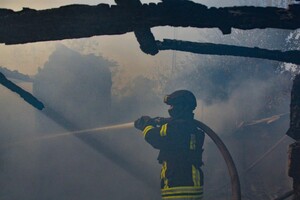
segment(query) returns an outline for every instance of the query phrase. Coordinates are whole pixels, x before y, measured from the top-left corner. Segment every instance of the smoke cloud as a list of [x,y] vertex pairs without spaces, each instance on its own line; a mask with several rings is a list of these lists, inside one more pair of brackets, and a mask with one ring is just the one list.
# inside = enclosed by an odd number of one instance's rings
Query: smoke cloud
[[[289,112],[289,96],[292,74],[284,71],[279,63],[254,59],[193,55],[185,53],[162,52],[154,57],[144,55],[140,50],[134,35],[130,33],[122,36],[96,37],[86,39],[8,46],[1,45],[0,64],[27,74],[34,75],[33,93],[45,103],[46,113],[37,112],[16,95],[1,87],[0,144],[0,199],[61,199],[65,200],[100,199],[159,199],[159,173],[160,167],[156,161],[157,151],[145,142],[138,130],[126,130],[78,137],[74,136],[7,147],[7,144],[31,138],[59,133],[75,129],[93,128],[118,123],[131,122],[141,115],[160,116],[167,116],[167,106],[162,103],[163,95],[178,89],[189,89],[194,92],[198,100],[198,107],[195,113],[197,118],[206,123],[218,133],[227,145],[237,165],[242,181],[244,199],[270,199],[290,188],[289,180],[285,172],[286,166],[285,162],[278,162],[286,159],[286,148],[289,141],[285,140],[271,155],[267,157],[250,172],[243,171],[284,135],[288,127],[288,119],[287,114],[271,123],[261,123],[250,126],[244,126],[250,122],[275,115]],[[157,28],[153,30],[156,39],[171,38],[221,43],[275,49],[283,48],[289,33],[275,30],[234,31],[231,35],[224,36],[217,30],[208,30]],[[222,199],[229,194],[229,182],[225,164],[211,141],[207,137],[204,154],[205,187],[207,200]],[[209,6],[254,5],[256,1],[233,1],[221,3],[216,1],[201,1]],[[71,3],[71,1],[40,3],[28,1],[25,7],[42,8]],[[20,9],[23,5],[15,1],[2,1],[0,6]],[[21,86],[32,92],[31,85],[22,82]],[[87,1],[86,4],[97,4],[97,1]],[[291,34],[295,38],[299,35]]]
[[[56,51],[50,56],[48,61],[34,78],[33,93],[44,101],[46,107],[44,113],[35,113],[29,108],[22,112],[29,112],[31,126],[23,130],[28,125],[16,122],[5,125],[10,132],[15,130],[8,128],[17,125],[15,137],[2,140],[4,149],[2,158],[5,162],[1,175],[3,174],[2,185],[6,184],[0,197],[5,197],[7,191],[15,190],[6,198],[13,199],[33,199],[97,199],[101,198],[110,199],[157,199],[159,194],[158,185],[159,180],[155,178],[159,172],[159,167],[156,161],[156,152],[145,144],[141,135],[135,130],[125,130],[107,135],[86,135],[75,137],[74,136],[32,143],[27,143],[16,146],[4,147],[11,143],[41,136],[64,132],[70,128],[79,129],[90,128],[137,118],[142,112],[147,113],[149,109],[153,110],[158,99],[157,95],[150,89],[153,85],[153,81],[143,78],[139,78],[130,86],[123,91],[113,92],[119,96],[112,96],[112,75],[109,69],[116,67],[115,63],[98,56],[88,55],[82,55],[63,46],[58,46]],[[23,170],[33,168],[28,175],[23,175]],[[19,186],[28,182],[32,183],[25,188]],[[24,109],[15,108],[17,113]],[[145,87],[149,88],[148,92],[144,93]],[[32,191],[28,194],[23,190]],[[150,160],[144,160],[146,156]]]

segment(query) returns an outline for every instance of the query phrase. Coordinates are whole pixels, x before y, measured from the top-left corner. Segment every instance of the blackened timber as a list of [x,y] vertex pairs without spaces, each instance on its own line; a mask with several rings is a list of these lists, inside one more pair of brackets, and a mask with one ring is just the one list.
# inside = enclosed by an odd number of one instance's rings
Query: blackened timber
[[140,48],[144,53],[152,55],[156,55],[159,52],[156,43],[154,36],[151,31],[150,28],[146,27],[138,27],[140,28],[135,28],[134,33],[138,42],[139,42],[140,46]]
[[256,58],[266,59],[279,61],[297,64],[300,65],[300,51],[295,50],[291,51],[285,51],[273,50],[263,49],[255,47],[253,48],[249,47],[245,47],[230,45],[221,44],[205,43],[200,43],[184,41],[164,39],[162,42],[158,41],[156,42],[159,50],[175,50],[194,53],[201,54],[217,55],[236,56]]
[[290,127],[287,133],[286,134],[292,138],[296,140],[296,142],[290,145],[289,148],[289,167],[288,172],[289,176],[293,178],[293,189],[294,195],[293,200],[299,200],[300,198],[300,75],[298,74],[295,78],[293,82],[293,85],[291,93],[290,114]]
[[289,152],[288,159],[289,157],[288,164],[289,162],[288,170],[288,174],[293,180],[293,191],[294,195],[293,200],[299,200],[300,198],[300,142],[298,141],[294,143],[289,145]]
[[290,125],[289,129],[286,134],[292,138],[300,142],[300,75],[297,75],[294,80],[293,83],[291,94],[290,113]]
[[[158,53],[158,51],[155,40],[154,36],[151,31],[149,27],[142,25],[138,25],[140,26],[135,27],[133,31],[134,31],[135,36],[140,45],[140,49],[145,53],[147,54],[154,55]],[[116,4],[120,6],[122,6],[128,9],[128,12],[136,11],[136,10],[141,8],[142,4],[139,0],[115,0]]]
[[80,5],[71,5],[53,9],[41,10],[39,11],[27,8],[17,12],[6,9],[0,9],[0,43],[11,44],[18,44],[32,42],[57,40],[88,37],[99,35],[111,35],[122,34],[133,31],[137,27],[154,27],[163,26],[184,27],[207,28],[218,28],[225,34],[230,33],[232,28],[242,29],[243,30],[273,28],[294,30],[300,27],[300,5],[291,5],[288,9],[273,7],[249,7],[245,6],[237,7],[211,8],[189,1],[163,1],[162,3],[154,4],[144,4],[131,11],[127,6],[100,4],[96,6]]
[[30,93],[24,90],[9,80],[0,72],[0,84],[1,84],[5,87],[14,92],[18,94],[28,103],[34,107],[39,110],[42,110],[44,107],[43,103],[41,102]]

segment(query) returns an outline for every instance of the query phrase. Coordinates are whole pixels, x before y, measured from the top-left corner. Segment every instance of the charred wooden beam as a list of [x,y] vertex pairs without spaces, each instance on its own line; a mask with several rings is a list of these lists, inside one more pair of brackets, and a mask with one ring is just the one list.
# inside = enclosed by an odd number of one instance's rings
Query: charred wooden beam
[[296,140],[296,142],[290,145],[289,148],[289,166],[288,175],[293,178],[293,189],[294,195],[293,200],[299,200],[300,198],[300,75],[297,75],[294,80],[292,89],[291,94],[290,115],[290,127],[287,133],[287,135]]
[[219,44],[207,43],[200,43],[184,41],[176,40],[172,40],[166,39],[162,41],[157,41],[157,45],[159,50],[175,50],[194,53],[201,54],[217,55],[236,56],[256,58],[266,59],[292,63],[300,65],[300,51],[295,50],[293,51],[285,51],[273,50],[263,49],[255,47],[254,48],[238,46],[230,45]]
[[154,55],[158,53],[159,51],[155,41],[154,35],[152,33],[149,27],[142,27],[142,26],[138,28],[135,28],[134,33],[136,37],[136,38],[140,45],[140,49],[145,53],[147,54]]
[[300,75],[297,75],[294,80],[293,83],[291,94],[290,113],[290,127],[286,134],[292,138],[298,141],[300,141]]
[[18,94],[28,103],[34,107],[39,110],[42,110],[44,107],[43,103],[41,102],[30,93],[24,90],[9,80],[0,72],[0,84],[1,84],[5,87],[14,92]]
[[100,4],[96,6],[80,5],[71,5],[53,9],[42,10],[24,9],[18,12],[6,9],[0,9],[0,43],[11,44],[18,44],[32,42],[57,40],[88,37],[99,35],[109,35],[122,34],[133,31],[141,27],[154,27],[163,26],[184,27],[207,28],[218,28],[225,34],[230,33],[232,28],[242,29],[243,30],[273,28],[294,30],[300,27],[300,5],[291,5],[288,9],[273,7],[249,7],[245,6],[237,7],[211,8],[189,1],[166,1],[156,4],[152,3],[148,4],[144,4],[133,9],[120,5],[114,5]]
[[297,141],[289,146],[289,165],[288,174],[293,180],[293,191],[294,195],[293,200],[299,200],[300,198],[300,141]]
[[[142,25],[137,25],[133,30],[137,40],[138,41],[140,45],[140,49],[145,53],[147,54],[154,55],[158,53],[158,51],[155,40],[154,36],[151,31],[150,28],[150,27],[140,24]],[[142,3],[138,0],[115,0],[116,4],[124,7],[124,8],[128,9],[128,12],[132,12],[132,11],[136,12],[136,10],[141,9],[142,5]]]

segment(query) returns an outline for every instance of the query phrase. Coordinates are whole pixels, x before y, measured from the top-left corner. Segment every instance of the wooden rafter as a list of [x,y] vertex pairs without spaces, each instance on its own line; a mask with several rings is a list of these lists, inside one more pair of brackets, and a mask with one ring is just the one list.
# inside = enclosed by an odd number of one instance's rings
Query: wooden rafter
[[96,6],[80,5],[71,5],[53,9],[41,10],[24,9],[18,12],[6,9],[0,9],[0,43],[11,44],[19,44],[31,42],[46,41],[88,37],[99,35],[111,35],[122,34],[144,28],[149,28],[161,26],[208,28],[218,28],[225,34],[229,34],[232,28],[241,29],[243,30],[273,28],[294,30],[300,27],[300,5],[291,5],[288,9],[273,7],[251,7],[243,6],[237,7],[209,8],[203,5],[188,1],[178,1],[166,0],[161,3],[155,4],[154,3],[139,5],[133,8],[121,4],[112,6],[105,4],[101,4]]

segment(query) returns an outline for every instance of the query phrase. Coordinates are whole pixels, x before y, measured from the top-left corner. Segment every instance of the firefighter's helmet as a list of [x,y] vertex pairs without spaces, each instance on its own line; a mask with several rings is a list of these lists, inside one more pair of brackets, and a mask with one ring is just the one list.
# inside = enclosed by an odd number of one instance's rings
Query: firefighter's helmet
[[164,103],[166,103],[166,104],[174,107],[178,106],[182,106],[191,109],[189,110],[193,110],[196,108],[197,104],[197,102],[194,94],[191,92],[187,90],[178,90],[168,95],[167,94],[164,98]]
[[195,95],[191,92],[187,90],[178,90],[166,96],[165,95],[164,101],[166,104],[171,106],[169,110],[168,111],[171,117],[177,118],[181,116],[186,113],[191,113],[197,106],[197,101]]

